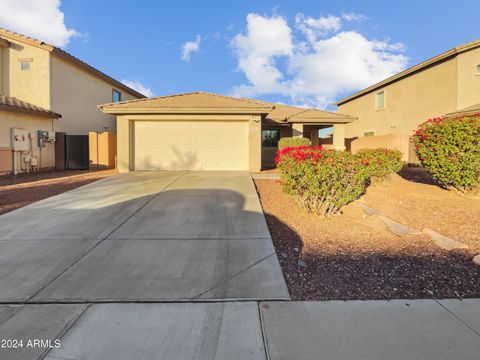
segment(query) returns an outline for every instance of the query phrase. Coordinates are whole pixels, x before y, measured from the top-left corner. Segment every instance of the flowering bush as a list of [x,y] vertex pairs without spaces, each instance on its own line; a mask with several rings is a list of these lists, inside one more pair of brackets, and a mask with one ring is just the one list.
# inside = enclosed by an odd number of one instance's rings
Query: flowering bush
[[284,137],[279,140],[278,144],[278,148],[281,149],[288,147],[309,146],[311,143],[309,139],[301,137]]
[[359,156],[347,152],[323,149],[322,147],[300,146],[296,147],[287,147],[278,151],[276,161],[277,165],[281,172],[281,181],[284,192],[293,196],[307,212],[314,212],[322,216],[329,216],[339,212],[343,206],[355,200],[365,191],[370,175],[367,166],[363,164]]
[[400,171],[403,165],[402,154],[399,150],[394,150],[383,148],[376,149],[363,149],[358,151],[357,156],[361,158],[362,164],[367,165],[370,176],[374,179],[379,180],[384,180],[394,173]]
[[434,178],[447,188],[452,189],[456,189],[463,192],[478,190],[480,186],[480,113],[467,116],[436,118],[430,119],[420,125],[414,136],[414,140],[417,154],[424,167],[429,171]]

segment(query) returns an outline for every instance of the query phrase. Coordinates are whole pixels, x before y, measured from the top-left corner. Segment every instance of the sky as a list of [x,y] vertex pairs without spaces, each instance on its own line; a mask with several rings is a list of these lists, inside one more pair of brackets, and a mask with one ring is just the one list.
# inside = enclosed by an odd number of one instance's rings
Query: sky
[[93,66],[148,96],[158,96],[195,91],[204,91],[234,96],[248,97],[300,106],[333,109],[336,101],[411,66],[458,45],[480,38],[476,1],[465,0],[451,1],[437,0],[405,1],[334,1],[204,0],[200,1],[48,0],[0,0],[0,27],[34,37],[62,48]]

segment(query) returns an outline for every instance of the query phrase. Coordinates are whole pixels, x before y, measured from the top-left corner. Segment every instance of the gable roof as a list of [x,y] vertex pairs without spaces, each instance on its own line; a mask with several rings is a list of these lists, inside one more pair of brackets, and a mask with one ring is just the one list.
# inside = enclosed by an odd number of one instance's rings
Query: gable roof
[[76,57],[59,48],[39,40],[8,30],[0,28],[0,39],[3,37],[8,39],[12,39],[46,50],[64,60],[83,69],[91,74],[108,82],[112,85],[133,95],[140,98],[144,98],[146,96],[120,82],[97,69]]
[[253,100],[242,99],[203,92],[193,92],[189,93],[179,94],[143,99],[140,99],[100,105],[99,107],[103,112],[112,114],[131,113],[159,113],[157,112],[168,113],[176,112],[193,113],[204,112],[209,113],[213,112],[220,113],[220,112],[253,113],[267,114],[273,107],[266,103]]
[[14,97],[10,97],[2,95],[0,95],[0,110],[4,110],[9,111],[26,113],[33,114],[50,118],[55,118],[57,119],[63,116],[60,114],[43,108],[24,101],[22,101]]
[[424,61],[405,70],[386,79],[366,88],[336,102],[336,106],[341,105],[361,96],[386,86],[403,78],[410,76],[428,67],[433,66],[441,62],[452,58],[464,52],[475,49],[480,47],[480,39],[464,44],[463,44],[444,52],[434,57]]
[[257,113],[266,115],[265,120],[275,123],[291,123],[295,122],[310,123],[328,122],[331,123],[349,123],[357,118],[347,115],[315,109],[309,109],[246,98],[239,98],[203,92],[192,92],[190,93],[178,94],[145,99],[140,99],[100,105],[99,109],[106,113],[112,114],[147,113]]

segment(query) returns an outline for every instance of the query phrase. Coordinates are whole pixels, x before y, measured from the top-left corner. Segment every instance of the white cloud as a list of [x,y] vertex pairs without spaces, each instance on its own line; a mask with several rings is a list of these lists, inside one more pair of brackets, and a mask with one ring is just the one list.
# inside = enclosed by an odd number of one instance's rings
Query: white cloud
[[144,85],[140,82],[135,80],[129,81],[131,80],[122,80],[122,83],[127,86],[135,90],[148,97],[150,97],[154,96],[154,92],[149,88]]
[[369,19],[368,17],[363,14],[351,12],[347,13],[342,13],[341,18],[347,21],[352,21],[361,22]]
[[190,61],[191,55],[192,53],[196,53],[200,50],[201,36],[197,35],[195,41],[188,41],[183,44],[182,49],[182,60],[186,61]]
[[280,92],[287,91],[283,89],[281,83],[283,76],[276,66],[275,61],[276,57],[291,55],[294,47],[293,45],[292,32],[285,19],[279,16],[273,16],[268,18],[255,14],[249,14],[247,17],[247,34],[237,34],[231,43],[238,57],[238,69],[244,72],[250,84],[237,87],[234,91],[238,96],[254,96],[261,93]]
[[[278,94],[289,97],[293,103],[319,107],[327,107],[333,103],[338,95],[347,92],[352,92],[368,86],[400,71],[406,67],[408,59],[402,52],[405,47],[400,43],[392,43],[388,40],[370,40],[357,31],[342,31],[343,21],[360,21],[367,18],[363,15],[350,13],[339,17],[331,15],[317,19],[298,14],[295,20],[296,28],[292,29],[284,18],[277,15],[269,17],[253,14],[247,15],[247,30],[245,34],[237,34],[232,43],[238,62],[238,69],[245,74],[249,83],[233,87],[233,94],[240,96],[256,96],[264,94]],[[294,39],[293,34],[295,30],[305,41],[298,37]]]
[[64,14],[60,8],[61,3],[60,0],[0,0],[0,27],[20,33],[46,42],[59,47],[63,47],[67,45],[72,38],[81,35],[75,30],[67,27],[65,23]]

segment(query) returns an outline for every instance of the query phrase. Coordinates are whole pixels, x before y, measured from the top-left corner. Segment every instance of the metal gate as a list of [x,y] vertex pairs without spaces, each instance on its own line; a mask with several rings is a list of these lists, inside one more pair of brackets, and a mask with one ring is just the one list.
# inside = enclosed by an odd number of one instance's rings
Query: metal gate
[[88,135],[65,135],[65,168],[71,170],[89,170],[89,140]]

